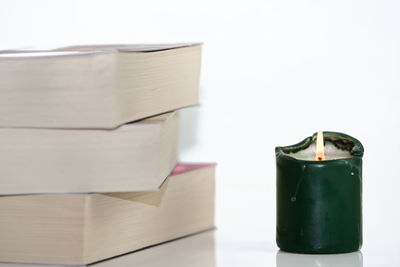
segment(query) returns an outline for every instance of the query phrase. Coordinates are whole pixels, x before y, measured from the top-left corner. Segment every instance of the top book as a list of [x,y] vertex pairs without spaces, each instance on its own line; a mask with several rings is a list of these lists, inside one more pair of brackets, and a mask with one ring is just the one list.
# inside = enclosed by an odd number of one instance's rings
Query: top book
[[181,108],[198,104],[198,93],[201,59],[201,44],[169,44],[165,45],[102,45],[65,47],[49,50],[0,50],[0,127],[34,127],[57,128],[89,128],[110,129],[126,123]]

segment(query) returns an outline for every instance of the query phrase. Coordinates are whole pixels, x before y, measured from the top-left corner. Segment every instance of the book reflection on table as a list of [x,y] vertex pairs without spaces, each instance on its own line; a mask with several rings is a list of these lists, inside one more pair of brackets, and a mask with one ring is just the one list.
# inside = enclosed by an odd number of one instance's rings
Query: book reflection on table
[[[189,266],[194,267],[215,267],[215,250],[214,237],[215,231],[211,230],[189,236],[144,249],[89,265],[95,267],[124,267],[129,266],[152,267],[185,267]],[[0,263],[0,267],[45,267],[50,265],[8,263]],[[50,266],[66,266],[64,265],[52,265]],[[70,266],[79,266],[77,265],[67,265]]]

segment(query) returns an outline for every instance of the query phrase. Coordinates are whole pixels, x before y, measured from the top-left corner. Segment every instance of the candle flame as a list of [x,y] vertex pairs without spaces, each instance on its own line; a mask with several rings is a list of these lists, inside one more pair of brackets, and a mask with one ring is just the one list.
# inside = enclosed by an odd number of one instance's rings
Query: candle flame
[[315,159],[319,161],[323,160],[325,159],[324,150],[324,142],[323,133],[322,131],[318,131],[316,141],[316,152]]

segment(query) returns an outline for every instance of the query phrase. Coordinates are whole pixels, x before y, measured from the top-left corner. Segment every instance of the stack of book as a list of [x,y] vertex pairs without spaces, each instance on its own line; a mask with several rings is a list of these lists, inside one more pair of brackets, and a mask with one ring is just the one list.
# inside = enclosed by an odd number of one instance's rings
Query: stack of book
[[191,234],[214,228],[214,186],[215,164],[178,164],[177,146],[179,119],[178,109],[198,104],[198,92],[201,58],[201,44],[179,44],[174,45],[125,45],[65,47],[47,51],[29,50],[9,50],[0,52],[0,262],[22,262],[52,264],[88,264]]

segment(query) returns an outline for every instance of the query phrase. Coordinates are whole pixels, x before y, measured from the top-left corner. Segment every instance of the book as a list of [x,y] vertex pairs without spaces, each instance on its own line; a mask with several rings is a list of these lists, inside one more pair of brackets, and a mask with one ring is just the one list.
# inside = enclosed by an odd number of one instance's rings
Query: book
[[111,129],[123,124],[181,108],[198,104],[198,93],[201,59],[201,44],[174,44],[168,45],[114,45],[76,46],[47,50],[0,50],[0,126],[5,127],[83,128],[94,128]]
[[157,192],[144,192],[93,194],[50,194],[7,196],[0,196],[0,262],[24,262],[50,264],[88,264],[191,234],[214,228],[215,164],[180,164]]
[[[215,231],[208,231],[189,236],[149,248],[95,264],[94,267],[125,267],[129,266],[150,267],[215,267],[216,265],[215,245],[214,240]],[[0,263],[0,267],[4,267]],[[17,266],[9,266],[13,267]],[[28,266],[20,266],[24,267]]]
[[129,123],[112,130],[25,128],[0,128],[0,194],[66,193],[93,192],[150,191],[157,190],[174,168],[177,162],[177,148],[179,115],[175,112],[171,112],[133,123]]
[[[184,267],[188,266],[193,267],[215,267],[216,262],[215,247],[215,230],[207,230],[205,231],[176,239],[143,249],[112,258],[89,265],[68,265],[71,266],[83,266],[106,267],[125,267],[129,266],[148,267]],[[49,267],[49,264],[19,263],[4,263],[0,262],[0,267]],[[50,265],[53,266],[65,266],[65,265]]]

